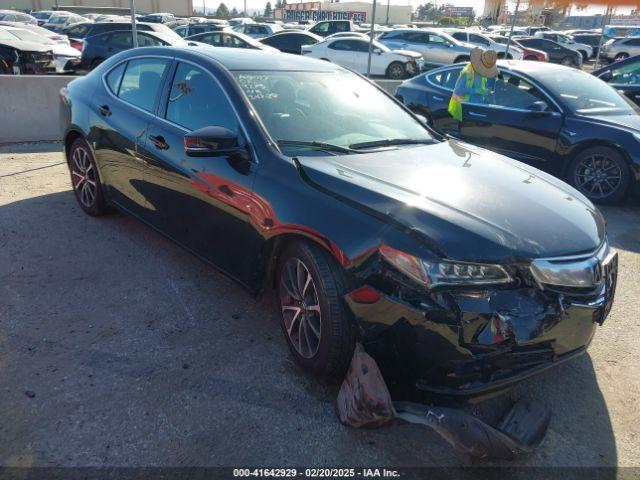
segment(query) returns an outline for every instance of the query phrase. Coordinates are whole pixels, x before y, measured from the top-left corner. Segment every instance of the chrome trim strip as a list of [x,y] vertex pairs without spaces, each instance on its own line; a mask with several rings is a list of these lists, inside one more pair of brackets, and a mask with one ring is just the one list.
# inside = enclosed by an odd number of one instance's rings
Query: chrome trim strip
[[530,270],[539,287],[544,289],[544,285],[562,287],[585,288],[593,288],[603,283],[606,275],[606,266],[615,257],[615,253],[611,251],[607,239],[593,254],[536,259],[531,262]]

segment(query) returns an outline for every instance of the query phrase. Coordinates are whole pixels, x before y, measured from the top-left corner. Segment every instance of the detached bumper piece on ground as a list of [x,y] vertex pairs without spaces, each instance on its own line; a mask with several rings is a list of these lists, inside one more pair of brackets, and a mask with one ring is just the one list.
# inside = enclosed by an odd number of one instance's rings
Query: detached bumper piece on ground
[[434,430],[451,445],[458,456],[465,459],[510,459],[522,454],[531,453],[542,441],[546,433],[552,413],[544,406],[521,400],[513,405],[511,409],[496,428],[461,409],[429,406],[411,402],[398,401],[393,402],[381,373],[372,357],[365,353],[363,347],[358,344],[348,372],[341,387],[337,401],[337,413],[342,423],[354,427],[378,427],[398,419],[427,426]]

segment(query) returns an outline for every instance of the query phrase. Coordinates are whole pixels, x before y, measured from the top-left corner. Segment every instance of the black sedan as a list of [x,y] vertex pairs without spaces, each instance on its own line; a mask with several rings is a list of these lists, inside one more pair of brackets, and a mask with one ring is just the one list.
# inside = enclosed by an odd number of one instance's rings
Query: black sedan
[[282,52],[301,55],[301,47],[315,44],[324,40],[324,38],[307,31],[289,30],[285,30],[261,39],[260,42],[264,44],[275,48]]
[[583,60],[582,55],[578,52],[568,48],[554,41],[542,38],[532,37],[514,37],[518,43],[525,47],[544,51],[549,57],[550,62],[578,68],[582,66]]
[[410,391],[417,395],[477,396],[502,390],[515,382],[583,353],[611,307],[615,289],[617,256],[609,249],[603,216],[584,196],[564,183],[533,168],[511,162],[493,153],[438,134],[369,81],[332,63],[287,54],[209,47],[177,48],[139,48],[114,56],[61,92],[64,145],[73,189],[80,207],[91,216],[103,215],[111,204],[141,220],[231,276],[255,294],[273,288],[278,292],[282,330],[294,359],[307,370],[328,377],[344,375],[358,340],[376,360],[393,392]]
[[515,61],[499,61],[500,75],[496,82],[495,91],[488,104],[463,104],[463,120],[459,123],[452,118],[447,110],[454,86],[462,65],[444,67],[406,81],[397,88],[396,95],[410,109],[427,117],[434,127],[442,132],[535,166],[567,181],[591,200],[603,203],[614,203],[622,200],[629,191],[638,187],[640,180],[640,117],[637,110],[615,90],[593,76],[579,70],[546,63]]
[[[90,70],[98,66],[106,59],[120,52],[133,48],[133,36],[130,27],[129,30],[122,30],[110,31],[100,34],[91,36],[84,39],[83,44],[81,62],[81,68],[85,70]],[[139,47],[160,46],[186,46],[189,44],[180,37],[172,32],[168,34],[158,32],[144,31],[138,31],[136,36]]]
[[592,73],[593,75],[608,83],[614,88],[625,95],[636,104],[640,107],[640,56],[633,57],[607,65]]

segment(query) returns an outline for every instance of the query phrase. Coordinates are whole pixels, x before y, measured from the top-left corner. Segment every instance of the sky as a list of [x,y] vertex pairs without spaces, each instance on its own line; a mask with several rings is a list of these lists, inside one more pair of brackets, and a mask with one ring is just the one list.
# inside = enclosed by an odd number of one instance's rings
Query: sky
[[[437,0],[437,4],[446,3],[451,3],[458,6],[473,6],[478,13],[482,13],[484,6],[484,0]],[[243,0],[205,0],[208,9],[216,9],[220,2],[223,1],[230,9],[235,7],[239,10],[243,10]],[[415,8],[420,4],[424,4],[428,0],[390,0],[391,5],[405,5],[410,4]],[[606,7],[594,6],[582,11],[572,13],[582,15],[588,15],[600,13],[604,13]],[[262,10],[267,0],[246,0],[248,10],[257,9]],[[203,0],[193,0],[194,8],[201,8],[203,4]],[[620,8],[619,13],[628,13],[628,9]],[[291,3],[297,3],[297,0],[287,0]],[[273,6],[276,0],[271,0]],[[377,0],[386,3],[386,0]],[[527,0],[522,0],[524,4]],[[515,5],[515,0],[513,0],[513,4]],[[341,0],[346,2],[347,0]]]

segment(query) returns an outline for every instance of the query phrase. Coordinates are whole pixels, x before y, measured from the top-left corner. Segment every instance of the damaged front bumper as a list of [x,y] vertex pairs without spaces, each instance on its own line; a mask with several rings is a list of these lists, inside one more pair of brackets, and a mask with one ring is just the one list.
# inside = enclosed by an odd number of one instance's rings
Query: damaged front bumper
[[419,398],[480,399],[503,392],[514,384],[582,354],[591,342],[598,324],[602,323],[610,311],[615,292],[617,272],[617,258],[615,254],[607,259],[606,271],[602,270],[596,287],[582,288],[541,285],[527,268],[515,285],[490,287],[481,289],[455,288],[433,290],[421,289],[401,280],[396,273],[380,263],[365,285],[344,297],[358,322],[361,341],[368,353],[376,360],[394,398]]

